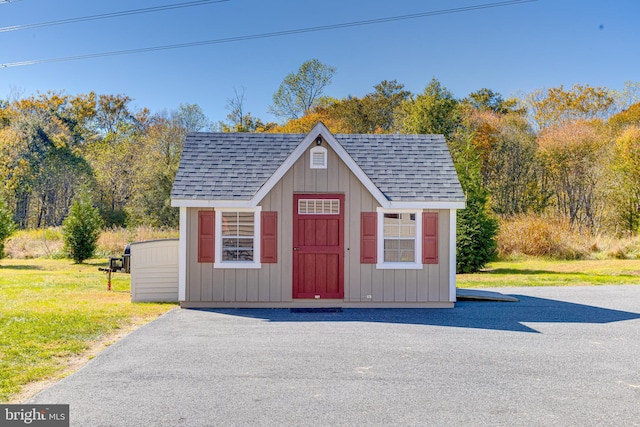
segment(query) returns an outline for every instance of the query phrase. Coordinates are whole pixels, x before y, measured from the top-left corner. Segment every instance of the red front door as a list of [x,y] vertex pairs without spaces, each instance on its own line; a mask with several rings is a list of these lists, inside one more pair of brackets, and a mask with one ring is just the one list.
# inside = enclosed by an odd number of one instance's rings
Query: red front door
[[344,195],[340,194],[331,195],[321,194],[294,194],[293,251],[293,298],[344,299]]

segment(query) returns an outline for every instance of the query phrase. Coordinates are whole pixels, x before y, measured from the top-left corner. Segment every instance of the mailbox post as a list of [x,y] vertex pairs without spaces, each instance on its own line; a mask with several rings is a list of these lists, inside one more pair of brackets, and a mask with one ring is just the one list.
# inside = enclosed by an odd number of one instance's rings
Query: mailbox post
[[130,273],[130,246],[131,245],[127,244],[122,257],[109,257],[109,267],[100,267],[98,271],[103,271],[107,273],[108,281],[107,286],[107,290],[110,291],[111,289],[111,276],[113,272],[117,272]]

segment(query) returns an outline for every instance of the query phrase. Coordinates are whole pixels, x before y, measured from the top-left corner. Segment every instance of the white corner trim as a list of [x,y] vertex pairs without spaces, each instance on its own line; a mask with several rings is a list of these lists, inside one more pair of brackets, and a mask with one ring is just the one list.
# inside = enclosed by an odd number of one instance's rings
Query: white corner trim
[[451,209],[449,213],[450,217],[449,225],[450,229],[449,236],[449,281],[450,285],[449,292],[449,301],[456,302],[456,263],[456,252],[457,214],[455,209]]
[[178,301],[186,301],[187,263],[187,207],[180,207],[179,218],[179,239],[178,262]]

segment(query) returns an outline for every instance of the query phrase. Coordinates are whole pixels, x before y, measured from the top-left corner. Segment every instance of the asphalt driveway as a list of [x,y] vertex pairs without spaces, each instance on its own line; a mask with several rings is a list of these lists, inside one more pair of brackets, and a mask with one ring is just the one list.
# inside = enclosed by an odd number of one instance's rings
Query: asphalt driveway
[[609,425],[640,426],[640,285],[554,288],[505,288],[498,291],[519,297],[519,302],[460,302],[451,310],[346,309],[335,313],[292,313],[285,309],[201,310],[176,309],[120,340],[75,373],[34,397],[29,403],[68,403],[73,426],[366,425],[425,425],[592,426]]

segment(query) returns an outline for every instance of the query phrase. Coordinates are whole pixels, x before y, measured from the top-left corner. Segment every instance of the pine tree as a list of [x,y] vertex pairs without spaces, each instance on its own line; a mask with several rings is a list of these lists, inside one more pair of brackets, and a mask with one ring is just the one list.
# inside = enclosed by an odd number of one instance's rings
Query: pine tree
[[466,208],[457,212],[456,273],[471,273],[479,271],[489,262],[495,259],[497,247],[496,237],[499,229],[499,222],[491,212],[488,201],[488,192],[482,185],[481,169],[479,156],[472,143],[473,135],[459,135],[459,138],[452,140],[452,153],[457,172],[467,199]]
[[70,209],[69,214],[63,222],[62,229],[63,238],[66,252],[76,263],[81,263],[85,260],[91,258],[94,254],[97,247],[97,243],[103,223],[98,209],[93,207],[90,201],[86,196],[82,196],[73,203]]

